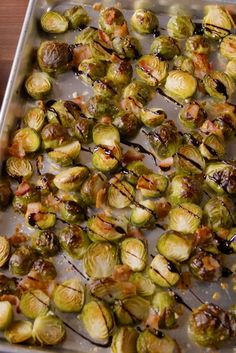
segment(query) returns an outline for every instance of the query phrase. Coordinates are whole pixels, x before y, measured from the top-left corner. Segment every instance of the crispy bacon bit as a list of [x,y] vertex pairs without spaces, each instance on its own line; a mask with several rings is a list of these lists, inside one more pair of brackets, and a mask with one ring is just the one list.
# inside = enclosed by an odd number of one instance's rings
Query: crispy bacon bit
[[127,35],[128,35],[128,27],[126,23],[124,22],[122,25],[118,26],[115,27],[114,32],[114,36],[117,37],[115,36],[123,37]]
[[27,214],[35,214],[39,213],[42,209],[42,204],[39,202],[35,202],[33,203],[29,203],[27,206]]
[[101,123],[105,124],[109,124],[108,125],[112,123],[112,118],[107,116],[105,116],[101,118]]
[[144,240],[144,236],[142,232],[141,233],[140,229],[132,227],[133,228],[129,228],[127,234],[128,237],[133,237],[139,239]]
[[214,259],[213,257],[207,256],[205,257],[203,257],[202,260],[204,267],[208,271],[213,271],[219,268],[220,266],[219,262]]
[[171,205],[167,200],[163,199],[159,199],[161,200],[157,201],[156,206],[156,212],[159,218],[164,218],[168,215],[171,208]]
[[21,196],[25,195],[29,190],[30,192],[31,187],[29,183],[26,181],[24,181],[20,184],[19,185],[15,193],[16,196]]
[[112,44],[108,35],[103,31],[99,29],[98,32],[99,39],[103,42],[107,44],[109,44],[109,46],[112,46]]
[[114,269],[112,274],[112,278],[117,281],[128,281],[130,276],[132,273],[132,271],[128,265],[116,265]]
[[196,52],[192,59],[194,64],[194,69],[195,67],[194,73],[197,78],[201,79],[212,70],[212,66],[209,61],[208,58],[208,56],[204,54],[196,54]]
[[211,229],[206,226],[201,226],[203,227],[198,228],[196,232],[195,233],[195,243],[196,245],[203,244],[210,240],[211,239],[213,234],[212,233]]
[[149,313],[148,317],[146,321],[146,326],[151,328],[155,330],[158,330],[160,321],[160,317],[152,308]]
[[104,188],[100,190],[99,190],[96,196],[96,208],[103,208],[105,206],[107,197],[107,190],[108,189]]
[[18,314],[20,311],[19,307],[20,301],[18,297],[14,295],[9,294],[5,294],[5,295],[0,296],[0,301],[7,301],[11,303],[12,305],[16,306],[16,310]]
[[168,171],[173,165],[173,157],[168,157],[170,158],[167,158],[163,160],[159,163],[159,166],[162,171]]
[[23,233],[18,233],[13,235],[8,239],[9,241],[12,246],[17,247],[17,246],[22,244],[23,243],[27,242],[29,239],[29,237]]
[[16,140],[8,149],[8,153],[12,156],[22,158],[24,158],[25,154],[25,152],[23,146],[23,142],[20,140]]
[[212,132],[218,135],[223,138],[223,136],[222,131],[218,128],[217,127],[214,123],[215,122],[213,122],[208,119],[203,123],[203,124],[200,129],[201,131],[202,132],[207,134]]
[[91,49],[89,45],[81,45],[73,49],[73,66],[78,67],[81,62],[86,59],[90,59],[92,56],[92,54]]
[[180,281],[179,281],[177,286],[179,289],[186,290],[192,286],[191,280],[191,276],[190,272],[185,271],[187,272],[182,272],[181,276]]
[[50,208],[54,211],[60,210],[59,209],[60,205],[60,201],[61,202],[59,198],[55,197],[55,195],[51,194],[48,195],[42,200],[44,205]]
[[102,7],[102,3],[101,2],[98,2],[94,3],[92,7],[93,7],[93,10],[98,11],[100,11]]
[[141,153],[134,149],[132,149],[128,150],[124,155],[123,158],[123,162],[126,164],[128,164],[134,161],[142,161],[144,158],[144,154]]

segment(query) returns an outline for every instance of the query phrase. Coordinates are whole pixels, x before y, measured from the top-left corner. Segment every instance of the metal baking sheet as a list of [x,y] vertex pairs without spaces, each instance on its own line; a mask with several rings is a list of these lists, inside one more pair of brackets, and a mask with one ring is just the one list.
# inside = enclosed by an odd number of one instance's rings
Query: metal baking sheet
[[[86,2],[66,0],[62,1],[56,0],[30,0],[11,72],[2,107],[0,118],[0,163],[4,160],[9,133],[14,127],[16,119],[23,116],[26,109],[33,105],[33,101],[27,100],[22,94],[22,84],[26,75],[31,69],[33,52],[39,45],[41,41],[47,38],[65,40],[72,44],[77,32],[71,31],[61,35],[49,35],[42,32],[38,26],[38,21],[42,13],[47,9],[63,10],[71,5],[84,4],[91,18],[91,25],[97,26],[98,12],[94,11],[91,5],[97,1]],[[147,8],[156,11],[160,22],[161,33],[165,33],[165,27],[169,14],[175,14],[179,9],[190,12],[196,21],[204,5],[209,4],[223,3],[227,6],[236,14],[236,0],[230,2],[226,1],[206,1],[182,0],[176,6],[176,1],[166,0],[152,1],[154,0],[122,1],[103,0],[103,6],[121,6],[126,18],[129,19],[133,8]],[[8,353],[25,352],[38,353],[42,352],[75,353],[110,353],[112,350],[92,346],[69,329],[67,329],[67,338],[63,344],[55,348],[28,347],[24,345],[10,345],[0,337],[0,352]],[[236,295],[232,287],[236,285],[232,280],[224,280],[216,284],[195,282],[193,288],[200,298],[204,301],[212,301],[219,304],[225,308],[236,303]],[[75,93],[89,97],[92,90],[75,77],[71,71],[60,75],[54,81],[54,88],[50,98],[59,99],[71,99]],[[230,353],[236,352],[233,341],[227,346],[219,350],[204,349],[197,346],[188,339],[186,328],[186,323],[189,313],[185,311],[184,316],[179,319],[179,328],[167,332],[178,341],[182,349],[182,353],[213,353],[217,352]],[[16,224],[23,223],[21,218],[10,209],[7,213],[0,213],[1,234],[9,236],[14,232]],[[148,106],[164,108],[169,118],[175,120],[179,109],[174,105],[165,101],[159,94]],[[63,279],[77,275],[60,254],[56,259],[56,265],[59,275],[58,279]],[[59,313],[61,317],[77,330],[82,331],[82,326],[75,314],[67,315]],[[155,249],[156,241],[161,232],[157,229],[147,233],[149,242],[149,249]],[[186,302],[192,307],[198,306],[199,302],[186,290],[181,294]],[[152,36],[145,36],[145,40],[134,33],[141,41],[143,53],[147,53],[152,40]],[[227,154],[232,158],[236,157],[236,150],[231,143]],[[236,256],[232,255],[227,258],[230,268],[235,263]],[[217,67],[223,70],[226,62],[217,60]],[[81,162],[89,165],[88,156],[82,154]],[[146,162],[155,170],[158,170],[153,164],[151,159],[146,158]],[[219,293],[220,300],[214,301],[212,297],[215,292]],[[24,231],[31,235],[32,229],[23,227]],[[80,261],[73,261],[77,267],[82,268]],[[56,170],[52,168],[51,172],[55,174]],[[135,142],[139,141],[140,137],[136,137]]]

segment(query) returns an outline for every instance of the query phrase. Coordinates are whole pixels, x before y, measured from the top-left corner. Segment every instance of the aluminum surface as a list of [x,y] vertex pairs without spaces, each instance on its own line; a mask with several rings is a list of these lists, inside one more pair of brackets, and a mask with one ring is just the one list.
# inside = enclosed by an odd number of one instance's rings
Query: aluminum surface
[[[72,4],[84,3],[79,1],[35,0],[30,0],[11,73],[2,107],[0,118],[0,162],[3,161],[7,144],[8,134],[14,127],[16,119],[23,116],[26,109],[34,103],[22,95],[22,85],[25,76],[30,70],[34,50],[44,38],[56,38],[72,43],[77,32],[71,31],[61,35],[47,35],[39,30],[37,24],[41,14],[46,10],[51,8],[61,10]],[[67,328],[67,338],[61,347],[53,348],[45,348],[18,346],[12,346],[0,339],[0,352],[8,353],[25,352],[38,353],[42,352],[85,353],[110,353],[111,349],[103,349],[92,346],[71,331]],[[84,94],[87,99],[91,93],[91,89],[75,77],[70,71],[59,76],[54,80],[54,89],[51,97],[58,99],[71,99],[75,91],[79,95]],[[227,307],[236,302],[235,292],[232,291],[233,283],[223,279],[222,284],[198,283],[193,287],[197,294],[205,301],[212,301],[212,293],[219,292],[220,300],[214,302],[219,304],[223,307]],[[141,0],[139,1],[123,1],[124,7],[129,10],[123,12],[128,20],[132,7],[146,7],[157,11],[161,28],[165,28],[168,13],[176,13],[177,9],[175,2],[166,0],[156,1]],[[190,353],[216,352],[212,350],[205,350],[194,345],[188,338],[185,323],[189,313],[185,311],[185,315],[179,321],[179,328],[168,332],[171,336],[176,338],[183,348],[182,353]],[[15,225],[23,221],[10,210],[6,214],[0,213],[1,233],[9,236],[14,233]],[[164,108],[170,119],[176,119],[178,111],[177,106],[166,102],[161,96],[157,96],[148,106]],[[185,0],[180,1],[182,10],[184,8],[197,18],[203,6],[208,3],[220,3],[213,1],[202,2],[204,1]],[[77,275],[62,257],[58,255],[56,264],[61,279]],[[82,330],[80,322],[76,319],[76,315],[59,315],[76,329]],[[155,249],[156,240],[160,231],[156,230],[148,233],[149,249]],[[200,305],[188,291],[182,296],[186,302],[193,307]],[[88,5],[87,10],[91,17],[91,24],[97,26],[97,13]],[[145,37],[145,42],[137,35],[141,41],[144,53],[146,53],[152,40],[151,36]],[[224,353],[234,353],[233,342],[229,346],[217,351]],[[236,157],[235,144],[231,144],[228,153],[231,158]],[[229,5],[236,13],[236,2],[223,1]],[[106,6],[116,5],[115,1],[106,0],[102,2]],[[88,163],[86,154],[81,157],[81,163]],[[155,170],[151,159],[146,158],[147,163]],[[217,65],[222,69],[225,63],[218,60]],[[228,260],[235,263],[235,256],[229,256]],[[31,234],[32,230],[24,228],[27,233]],[[80,261],[73,261],[78,267]],[[85,2],[91,5],[96,1]],[[135,142],[139,141],[140,137],[136,137]],[[49,172],[56,173],[54,168]]]

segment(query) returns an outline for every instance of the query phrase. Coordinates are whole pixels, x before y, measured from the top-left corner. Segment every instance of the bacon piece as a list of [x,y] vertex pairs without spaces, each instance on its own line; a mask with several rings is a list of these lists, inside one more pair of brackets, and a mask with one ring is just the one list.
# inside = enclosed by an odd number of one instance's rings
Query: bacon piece
[[128,281],[130,276],[132,273],[132,272],[131,268],[127,265],[116,265],[114,268],[112,275],[112,278],[117,281]]
[[30,192],[31,186],[27,181],[23,181],[18,187],[15,193],[16,196],[21,196],[25,195],[29,190]]
[[132,149],[128,150],[124,155],[123,158],[123,162],[126,164],[128,164],[134,161],[142,161],[144,158],[144,154],[141,153],[134,149]]

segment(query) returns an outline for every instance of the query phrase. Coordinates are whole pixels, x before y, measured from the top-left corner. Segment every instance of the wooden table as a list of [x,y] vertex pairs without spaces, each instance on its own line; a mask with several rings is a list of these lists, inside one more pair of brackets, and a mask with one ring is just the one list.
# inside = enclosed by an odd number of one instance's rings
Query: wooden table
[[16,48],[24,17],[28,2],[28,0],[0,0],[0,106],[2,101],[6,86],[10,71]]

